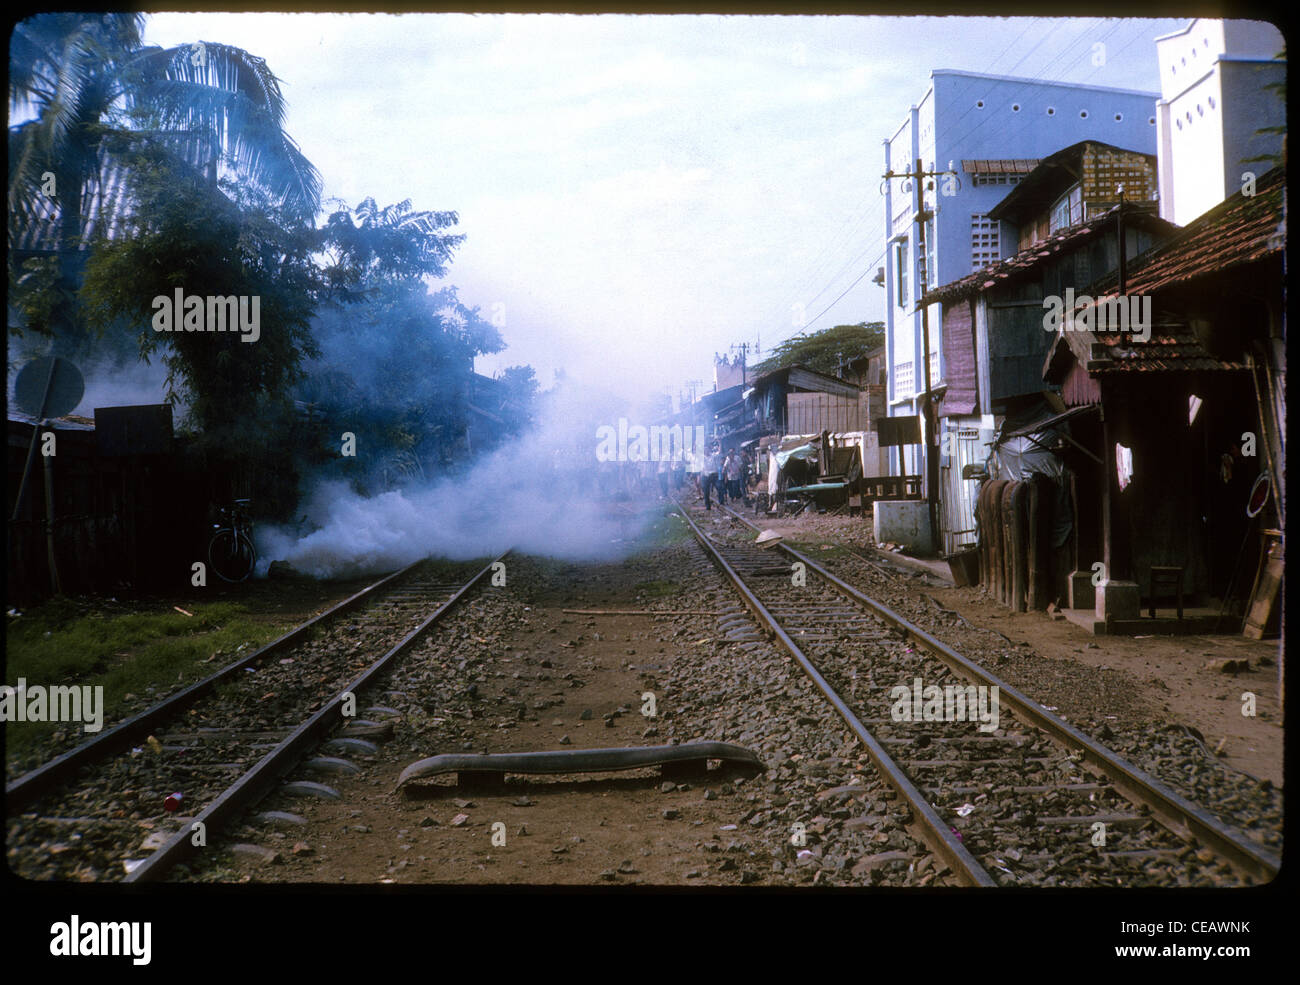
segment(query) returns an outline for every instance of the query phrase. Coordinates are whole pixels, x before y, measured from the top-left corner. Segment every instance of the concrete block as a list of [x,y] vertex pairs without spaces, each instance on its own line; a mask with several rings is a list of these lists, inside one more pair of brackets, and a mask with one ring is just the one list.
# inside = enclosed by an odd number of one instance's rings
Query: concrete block
[[1140,616],[1140,590],[1136,582],[1103,580],[1096,590],[1095,617],[1099,620],[1109,623],[1122,620],[1137,620]]
[[1096,589],[1092,582],[1092,572],[1088,570],[1077,570],[1070,572],[1068,578],[1068,608],[1094,610],[1096,603]]
[[884,542],[898,544],[916,554],[932,554],[934,549],[930,538],[928,505],[925,501],[913,500],[876,501],[873,512],[874,536],[877,543]]

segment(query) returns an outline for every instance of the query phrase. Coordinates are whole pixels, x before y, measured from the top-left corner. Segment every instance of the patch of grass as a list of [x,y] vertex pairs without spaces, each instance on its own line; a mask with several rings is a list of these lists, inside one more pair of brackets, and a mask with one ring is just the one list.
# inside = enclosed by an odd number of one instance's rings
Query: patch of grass
[[692,539],[693,535],[685,519],[681,517],[676,508],[670,506],[661,508],[647,523],[639,546],[642,552],[675,545]]
[[[104,687],[104,723],[113,721],[125,695],[132,694],[147,701],[202,678],[237,657],[271,641],[296,623],[291,617],[268,621],[240,603],[220,602],[191,606],[192,618],[166,607],[107,613],[72,599],[55,599],[7,621],[5,682],[14,686],[21,677],[31,686],[66,685]],[[23,753],[49,734],[70,728],[69,722],[8,722],[5,729],[10,755]],[[89,737],[77,724],[78,740]]]

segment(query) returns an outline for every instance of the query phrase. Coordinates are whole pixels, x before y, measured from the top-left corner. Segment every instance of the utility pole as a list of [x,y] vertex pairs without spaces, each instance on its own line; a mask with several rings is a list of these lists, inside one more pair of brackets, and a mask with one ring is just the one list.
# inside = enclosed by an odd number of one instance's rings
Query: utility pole
[[746,367],[746,358],[749,348],[749,343],[745,342],[738,345],[734,344],[729,347],[733,351],[738,351],[741,353],[742,370],[742,385],[747,384]]
[[955,171],[925,171],[919,157],[908,171],[900,174],[891,170],[882,175],[885,182],[895,177],[912,180],[914,195],[914,237],[917,245],[918,273],[916,288],[917,303],[920,307],[922,331],[922,363],[924,390],[922,397],[922,416],[924,421],[925,483],[931,542],[936,551],[940,550],[938,512],[939,466],[937,424],[932,398],[928,305],[923,301],[928,287],[928,276],[925,225],[935,214],[926,210],[924,200],[924,183],[927,178],[948,177],[957,180]]

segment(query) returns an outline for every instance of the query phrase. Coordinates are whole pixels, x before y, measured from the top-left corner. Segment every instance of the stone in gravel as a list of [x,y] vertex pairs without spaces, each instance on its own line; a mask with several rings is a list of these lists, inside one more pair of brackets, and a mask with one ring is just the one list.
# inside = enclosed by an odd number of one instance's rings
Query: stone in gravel
[[337,775],[351,775],[361,772],[360,768],[354,764],[344,759],[335,757],[314,757],[303,764],[304,768],[313,772]]
[[474,801],[460,798],[454,798],[453,802],[458,808],[467,809],[475,807],[476,805]]
[[873,855],[863,859],[853,866],[851,872],[856,877],[863,877],[872,871],[893,861],[908,861],[909,857],[905,852],[894,850]]
[[280,811],[267,811],[254,815],[253,822],[279,830],[283,830],[306,825],[306,819],[296,814]]
[[374,716],[381,719],[394,718],[402,718],[402,713],[396,709],[385,706],[373,706],[365,709],[366,714]]
[[659,732],[656,726],[648,726],[642,733],[642,737],[653,737],[658,736]]
[[306,856],[314,854],[314,850],[305,842],[297,842],[292,846],[291,853],[295,856]]
[[517,836],[528,836],[529,833],[525,825],[520,825],[517,831]]
[[261,862],[265,864],[274,864],[283,860],[280,853],[264,846],[247,843],[241,843],[232,846],[230,850],[234,854],[247,857]]
[[696,878],[700,878],[703,874],[700,870],[690,870],[685,874],[685,878],[690,879]]
[[420,827],[427,827],[436,826],[439,822],[431,816],[426,815],[420,822]]
[[661,793],[669,793],[677,789],[677,784],[672,781],[664,781],[660,786]]
[[560,845],[562,846],[556,846],[551,849],[552,854],[564,854],[568,852],[567,846]]
[[704,800],[709,801],[717,799],[717,794],[711,789],[705,789],[704,796]]
[[734,859],[726,858],[718,865],[718,872],[725,872],[737,870],[738,865]]
[[293,797],[337,800],[341,798],[340,794],[334,789],[323,784],[312,781],[296,781],[282,786],[281,791],[284,795]]
[[617,873],[611,869],[600,871],[599,878],[605,881],[617,881]]
[[571,740],[569,736],[565,734],[558,740],[560,745],[567,745],[571,744]]
[[639,871],[634,866],[633,862],[629,859],[625,859],[617,866],[617,871],[622,874],[637,874]]
[[1234,674],[1250,670],[1249,661],[1245,659],[1216,659],[1205,663],[1205,669],[1214,672],[1229,674]]
[[881,819],[874,816],[859,816],[849,818],[843,822],[843,829],[846,831],[851,831],[872,830],[879,826]]
[[719,830],[724,831],[734,831],[739,827],[735,824],[727,824],[721,826]]
[[661,815],[664,819],[673,820],[680,818],[680,813],[677,809],[671,808],[661,811]]
[[371,833],[373,829],[370,825],[354,825],[348,830],[350,830],[356,833],[365,834]]
[[459,827],[465,825],[469,820],[469,816],[463,813],[458,813],[450,822],[451,826]]
[[584,721],[591,720],[593,717],[593,713],[591,709],[584,709],[580,715],[580,719]]
[[525,794],[517,798],[512,801],[513,805],[519,807],[527,807],[532,806],[536,803]]

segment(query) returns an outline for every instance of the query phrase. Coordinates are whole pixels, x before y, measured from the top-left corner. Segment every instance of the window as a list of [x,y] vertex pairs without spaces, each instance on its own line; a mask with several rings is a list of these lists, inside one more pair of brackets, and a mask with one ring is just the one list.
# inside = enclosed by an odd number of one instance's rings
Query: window
[[907,241],[903,240],[896,245],[895,267],[896,271],[896,293],[898,306],[906,308],[908,299],[908,265],[909,261],[907,245]]
[[985,213],[976,213],[971,215],[971,271],[981,270],[1000,259],[1000,223],[989,219]]
[[1008,174],[987,174],[981,175],[977,174],[972,176],[973,180],[973,185],[978,186],[1003,185],[1015,185],[1019,183],[1024,175]]
[[1075,185],[1052,206],[1049,218],[1049,234],[1073,226],[1083,220],[1081,189],[1081,185]]
[[933,351],[929,353],[929,369],[932,388],[938,384],[940,380],[939,371],[939,355],[937,351]]
[[894,393],[896,399],[914,395],[913,368],[913,362],[897,363],[894,368]]

